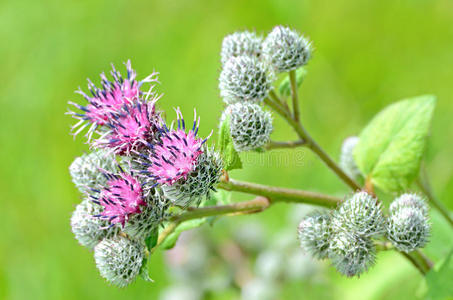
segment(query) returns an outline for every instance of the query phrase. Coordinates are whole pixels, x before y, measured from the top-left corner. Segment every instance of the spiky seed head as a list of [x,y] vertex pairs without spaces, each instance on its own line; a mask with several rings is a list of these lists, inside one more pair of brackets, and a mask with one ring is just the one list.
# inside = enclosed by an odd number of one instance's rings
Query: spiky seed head
[[139,274],[145,256],[144,247],[141,243],[134,241],[122,236],[117,236],[113,238],[107,238],[101,241],[94,249],[94,256],[97,268],[99,269],[101,276],[107,280],[110,283],[119,287],[124,287],[132,283]]
[[79,120],[77,124],[73,126],[72,131],[76,135],[90,125],[88,132],[90,138],[97,128],[106,125],[112,117],[111,113],[119,110],[126,104],[138,99],[142,94],[140,90],[141,86],[146,83],[158,82],[157,73],[152,74],[140,81],[136,81],[136,72],[132,68],[130,60],[126,63],[127,73],[127,77],[124,79],[120,72],[112,65],[111,75],[114,81],[109,80],[103,72],[100,76],[101,78],[101,88],[96,87],[88,78],[88,86],[91,95],[87,95],[82,90],[76,91],[83,96],[88,103],[85,107],[76,103],[68,102],[77,108],[81,112],[68,112],[75,118]]
[[114,171],[116,168],[116,159],[114,155],[105,150],[96,150],[92,152],[76,158],[69,167],[69,171],[73,182],[78,189],[83,193],[89,193],[91,189],[98,189],[108,181],[100,171],[100,169],[108,171]]
[[327,258],[331,237],[330,220],[330,216],[327,212],[314,211],[306,216],[300,223],[298,229],[298,235],[300,243],[301,248],[306,252],[319,259],[323,259]]
[[160,224],[164,221],[167,215],[167,210],[170,204],[167,198],[163,195],[162,191],[156,189],[152,189],[148,194],[145,199],[147,205],[141,208],[141,213],[131,215],[128,219],[124,226],[123,231],[133,238],[139,240],[143,240],[147,238],[153,231],[157,229]]
[[417,194],[413,193],[406,193],[401,195],[392,202],[390,206],[390,213],[394,213],[398,211],[400,209],[406,207],[413,207],[421,210],[423,214],[427,216],[429,212],[429,207],[423,197]]
[[254,32],[244,31],[242,32],[236,32],[232,34],[228,35],[223,39],[221,53],[221,61],[223,66],[231,57],[235,57],[244,55],[251,56],[260,57],[261,53],[262,42],[263,38]]
[[352,231],[341,231],[335,232],[332,236],[328,254],[329,259],[331,259],[333,265],[340,273],[349,277],[358,276],[369,269],[375,262],[376,250],[372,240],[369,238],[358,235]]
[[363,191],[361,191],[354,194],[343,202],[337,210],[333,212],[332,225],[334,231],[353,231],[359,235],[365,237],[376,237],[385,233],[385,219],[381,209],[381,205],[376,198]]
[[405,206],[393,211],[390,214],[387,229],[387,236],[388,238],[398,250],[408,253],[418,248],[423,248],[429,241],[431,225],[427,216],[424,211],[424,208],[420,208],[415,206]]
[[275,77],[272,70],[271,66],[255,57],[251,56],[240,56],[236,57],[232,57],[226,62],[220,75],[219,82],[220,94],[226,104],[248,101],[253,102],[260,102],[268,95]]
[[277,72],[287,72],[299,68],[307,63],[311,56],[312,49],[311,42],[296,31],[284,26],[277,26],[268,34],[263,43],[263,57],[272,64]]
[[239,103],[232,104],[227,107],[223,113],[222,120],[229,116],[230,120],[230,131],[234,146],[237,151],[247,151],[256,149],[263,146],[269,142],[271,133],[273,129],[272,121],[272,117],[270,113],[262,109],[260,105],[246,102],[237,102]]
[[208,197],[211,191],[215,190],[215,186],[219,181],[223,168],[223,162],[218,152],[213,149],[209,149],[208,147],[203,147],[202,153],[198,156],[194,170],[190,172],[186,178],[181,178],[172,185],[163,185],[162,188],[166,197],[170,199],[175,204],[179,206],[199,205],[203,197]]
[[160,129],[160,141],[152,146],[146,154],[141,154],[137,161],[138,167],[138,171],[144,178],[147,183],[147,188],[153,188],[158,185],[164,185],[171,186],[181,179],[187,179],[190,173],[195,170],[198,157],[203,153],[202,147],[209,137],[202,139],[197,137],[200,119],[196,117],[196,112],[194,118],[193,127],[186,133],[185,122],[179,109],[176,109],[178,126],[177,129],[169,129],[163,122],[163,128]]
[[356,146],[360,139],[356,136],[352,136],[345,139],[342,145],[340,159],[340,166],[346,173],[348,175],[356,180],[362,176],[360,171],[355,161],[353,156],[353,152]]
[[102,207],[94,203],[89,199],[85,199],[79,204],[77,206],[71,217],[71,227],[75,237],[81,245],[86,247],[91,250],[104,238],[111,238],[118,234],[119,230],[119,226],[110,226],[108,221],[93,216],[98,214],[102,211]]
[[101,137],[94,141],[93,145],[97,148],[107,148],[112,149],[114,153],[121,155],[128,154],[132,151],[140,151],[149,144],[153,144],[156,140],[159,134],[158,133],[159,124],[161,119],[160,114],[156,111],[155,104],[157,97],[151,101],[147,102],[140,100],[136,100],[124,105],[115,112],[111,113],[106,123],[109,129],[104,132]]
[[102,219],[107,220],[113,225],[119,223],[124,227],[125,223],[131,215],[142,213],[142,207],[148,206],[144,199],[144,195],[141,183],[134,175],[135,174],[125,172],[121,170],[119,173],[114,174],[114,173],[103,172],[104,175],[108,180],[105,187],[99,191],[94,191],[96,194],[91,194],[92,201],[104,207],[103,211],[96,216]]

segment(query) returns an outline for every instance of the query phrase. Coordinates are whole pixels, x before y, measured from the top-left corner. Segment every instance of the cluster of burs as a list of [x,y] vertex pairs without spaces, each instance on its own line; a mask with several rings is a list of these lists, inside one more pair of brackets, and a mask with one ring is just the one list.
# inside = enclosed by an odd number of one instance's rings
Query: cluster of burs
[[264,99],[272,92],[273,86],[278,74],[300,68],[307,63],[311,55],[311,43],[305,38],[295,31],[283,26],[277,26],[264,38],[254,32],[237,32],[225,37],[222,44],[221,57],[222,69],[219,80],[220,95],[227,106],[223,112],[221,121],[229,119],[230,132],[236,151],[242,151],[257,150],[269,142],[269,137],[272,130],[272,118],[270,113],[263,110],[262,105]]
[[[301,247],[313,256],[319,259],[329,259],[335,268],[342,274],[349,276],[358,276],[374,265],[376,254],[376,245],[386,245],[385,247],[393,247],[402,252],[408,253],[425,246],[430,235],[429,207],[423,197],[414,193],[405,193],[397,197],[390,205],[387,216],[384,212],[382,205],[374,196],[364,191],[359,191],[347,198],[334,211],[322,210],[314,211],[303,219],[299,226],[298,231]],[[340,160],[340,164],[348,175],[359,180],[361,175],[354,161],[352,153],[359,139],[358,137],[351,137],[344,140]]]

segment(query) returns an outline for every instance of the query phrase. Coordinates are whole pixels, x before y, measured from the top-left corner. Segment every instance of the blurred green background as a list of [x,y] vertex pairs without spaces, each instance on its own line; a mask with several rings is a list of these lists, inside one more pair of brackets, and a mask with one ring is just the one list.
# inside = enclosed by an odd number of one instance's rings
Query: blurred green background
[[[179,106],[190,120],[194,106],[202,117],[201,132],[204,136],[216,127],[223,106],[217,87],[220,64],[219,52],[222,38],[234,30],[253,29],[264,34],[277,24],[289,25],[310,37],[316,49],[308,68],[309,74],[301,90],[303,123],[333,157],[338,158],[341,142],[346,136],[357,134],[376,112],[388,104],[402,98],[428,93],[437,95],[438,99],[427,156],[427,164],[436,194],[453,210],[453,121],[453,4],[452,0],[308,1],[257,0],[209,1],[114,1],[2,0],[0,4],[0,97],[1,104],[0,154],[0,225],[2,237],[0,243],[0,299],[117,299],[129,297],[154,299],[169,282],[160,251],[150,261],[150,273],[155,283],[138,282],[122,290],[107,285],[97,272],[91,253],[77,244],[70,231],[69,218],[80,197],[70,180],[67,168],[74,158],[88,149],[82,136],[74,140],[68,133],[73,120],[65,114],[68,100],[83,101],[73,91],[80,86],[85,89],[87,76],[97,82],[100,71],[109,71],[111,61],[122,71],[122,63],[130,58],[141,79],[154,70],[161,73],[158,91],[164,94],[159,104],[172,117],[171,107]],[[344,279],[329,269],[322,295],[337,299],[402,299],[410,299],[416,296],[422,277],[396,253],[379,254],[379,264],[360,279]],[[279,166],[274,154],[246,156],[246,169],[232,172],[233,177],[268,184],[322,191],[341,196],[350,191],[308,152],[302,151],[303,164]],[[260,220],[271,230],[282,225],[280,219],[290,207],[281,205],[250,219]],[[303,299],[308,295],[304,285],[291,285],[280,299]],[[290,139],[292,135],[283,122],[277,119],[274,139]],[[311,291],[310,299],[316,298],[316,291]]]

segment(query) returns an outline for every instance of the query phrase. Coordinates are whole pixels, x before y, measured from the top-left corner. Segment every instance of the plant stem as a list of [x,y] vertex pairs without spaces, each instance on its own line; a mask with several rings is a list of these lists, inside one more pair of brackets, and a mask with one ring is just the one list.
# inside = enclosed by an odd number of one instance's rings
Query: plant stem
[[156,244],[150,251],[151,254],[160,246],[171,233],[173,233],[173,232],[180,223],[181,222],[175,221],[177,222],[172,222],[168,224],[164,231],[159,234],[157,243]]
[[420,175],[416,182],[419,187],[421,190],[426,196],[431,203],[444,217],[449,223],[452,227],[453,225],[453,219],[448,209],[448,208],[445,207],[443,203],[438,200],[433,193],[433,192],[426,173],[426,169],[422,166],[421,174]]
[[267,98],[263,101],[281,115],[295,131],[299,137],[301,139],[305,141],[305,145],[318,155],[318,156],[339,178],[354,190],[359,190],[362,188],[356,182],[345,173],[313,139],[308,133],[302,125],[291,116],[290,112],[282,107],[277,102],[270,99],[271,98]]
[[291,92],[293,107],[293,117],[296,122],[299,122],[300,114],[299,110],[298,95],[298,89],[296,79],[296,72],[295,70],[291,70],[289,73],[289,76],[291,88]]
[[278,149],[283,148],[294,148],[305,145],[305,141],[301,140],[297,140],[299,141],[271,141],[265,146],[266,150]]
[[431,270],[434,265],[434,264],[420,249],[416,249],[414,252],[415,256],[416,256],[419,258],[427,272],[430,270]]
[[[266,98],[264,102],[282,116],[295,131],[300,139],[304,141],[306,146],[312,150],[341,180],[354,190],[359,190],[362,188],[340,168],[316,142],[308,133],[299,121],[295,119],[295,117],[291,115],[290,111],[281,105],[278,96],[274,93],[270,93],[271,98]],[[425,256],[418,253],[409,255],[409,254],[403,252],[399,252],[404,256],[424,275],[432,267],[432,262]],[[224,186],[222,188],[229,190],[233,190],[245,192],[250,192],[255,193],[254,189],[249,186],[236,185],[230,186],[223,182]],[[276,197],[278,200],[281,195],[270,195],[267,191],[266,194],[259,194],[269,197],[273,202]],[[313,201],[311,198],[309,203],[319,205],[318,201]],[[301,200],[298,198],[290,198],[292,200],[296,199]],[[307,199],[302,198],[305,203]],[[331,203],[326,203],[327,207]],[[413,257],[417,255],[417,259]],[[260,188],[258,191],[261,192]]]
[[280,105],[284,108],[284,109],[289,111],[289,108],[287,102],[279,97],[278,96],[273,89],[269,91],[269,96]]
[[292,189],[269,186],[254,183],[239,181],[233,179],[225,180],[223,178],[217,187],[229,191],[236,191],[266,197],[273,203],[277,202],[298,203],[303,203],[333,208],[337,206],[342,200],[342,199],[332,196],[314,192]]
[[174,222],[180,223],[188,220],[206,217],[222,215],[227,215],[248,214],[260,212],[268,208],[271,204],[268,198],[259,196],[251,200],[227,205],[215,206],[211,206],[199,208],[193,208],[182,214],[174,216],[170,219]]
[[423,267],[415,257],[409,253],[403,252],[398,252],[402,255],[412,263],[420,272],[423,276],[427,273]]

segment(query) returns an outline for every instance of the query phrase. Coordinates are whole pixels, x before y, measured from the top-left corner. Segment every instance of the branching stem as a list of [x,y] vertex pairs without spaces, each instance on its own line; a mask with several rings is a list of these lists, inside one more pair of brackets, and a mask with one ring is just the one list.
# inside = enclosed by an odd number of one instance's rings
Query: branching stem
[[445,207],[443,203],[436,198],[432,190],[428,177],[426,173],[426,170],[422,164],[420,175],[416,182],[417,184],[421,190],[426,196],[431,203],[444,217],[449,223],[452,227],[453,225],[453,219],[451,214],[448,209],[448,208]]
[[302,203],[333,208],[337,206],[342,200],[342,199],[332,196],[324,194],[308,191],[270,186],[235,180],[230,178],[228,181],[223,179],[217,187],[229,191],[234,191],[266,197],[270,200],[271,203],[281,202],[294,203]]
[[289,125],[293,128],[301,140],[305,140],[305,146],[312,150],[335,174],[353,190],[360,190],[361,188],[358,183],[347,175],[314,140],[308,133],[298,120],[297,122],[288,110],[287,110],[279,104],[279,101],[272,100],[269,98],[267,98],[263,101],[272,108],[286,120]]

